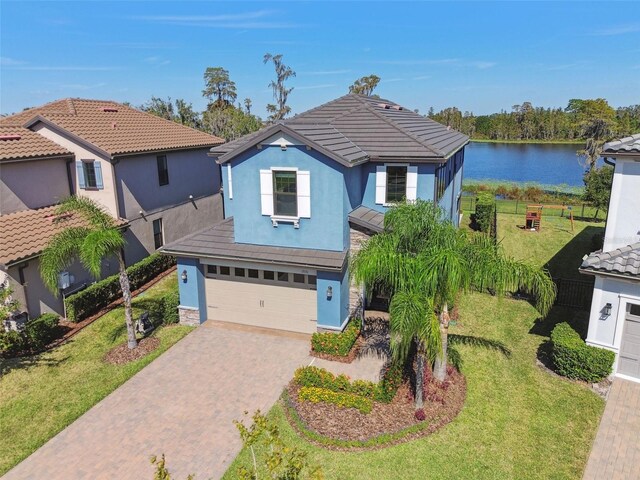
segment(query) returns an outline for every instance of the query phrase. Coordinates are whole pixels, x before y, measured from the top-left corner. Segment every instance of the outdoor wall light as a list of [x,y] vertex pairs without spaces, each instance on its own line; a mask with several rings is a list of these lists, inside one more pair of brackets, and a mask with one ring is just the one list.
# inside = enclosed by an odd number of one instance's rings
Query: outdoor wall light
[[326,295],[327,299],[331,299],[333,294],[333,290],[331,286],[328,286],[327,288]]
[[606,303],[603,309],[603,314],[608,317],[609,316],[611,315],[612,308],[612,304],[610,303]]
[[183,270],[181,276],[181,280],[182,278],[183,282],[187,282],[188,277],[187,275],[187,271],[185,270]]

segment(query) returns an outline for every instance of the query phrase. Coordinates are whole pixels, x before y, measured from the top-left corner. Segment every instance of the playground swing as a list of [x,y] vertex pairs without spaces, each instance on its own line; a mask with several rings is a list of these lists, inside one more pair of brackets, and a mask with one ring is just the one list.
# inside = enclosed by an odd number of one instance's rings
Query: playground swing
[[571,206],[563,205],[545,205],[533,204],[528,206],[527,204],[525,220],[525,228],[530,231],[540,231],[543,211],[543,209],[549,209],[562,210],[561,216],[564,216],[564,211],[568,210],[571,223],[571,230],[574,231],[574,220]]

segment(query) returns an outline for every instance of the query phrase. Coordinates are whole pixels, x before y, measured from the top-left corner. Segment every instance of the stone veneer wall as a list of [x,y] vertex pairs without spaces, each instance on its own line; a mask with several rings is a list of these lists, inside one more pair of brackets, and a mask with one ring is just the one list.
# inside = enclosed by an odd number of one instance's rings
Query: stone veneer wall
[[[357,285],[351,282],[350,287],[349,306],[350,316],[360,315],[363,307],[362,302],[362,289]],[[368,234],[352,228],[350,230],[350,248],[349,253],[350,257],[356,254],[360,249],[363,242],[370,238]]]
[[181,325],[194,326],[200,326],[200,313],[198,309],[196,309],[185,307],[179,307],[179,322]]

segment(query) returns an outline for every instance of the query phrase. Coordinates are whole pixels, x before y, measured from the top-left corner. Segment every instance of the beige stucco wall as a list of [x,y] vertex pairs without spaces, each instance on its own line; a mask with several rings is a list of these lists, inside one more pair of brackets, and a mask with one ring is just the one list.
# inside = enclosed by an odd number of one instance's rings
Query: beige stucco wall
[[103,205],[110,214],[117,218],[119,217],[114,177],[113,167],[107,157],[78,143],[62,132],[54,129],[42,123],[33,126],[31,129],[64,147],[68,150],[75,154],[76,161],[85,160],[93,160],[101,164],[103,178],[104,188],[100,190],[92,190],[80,189],[76,173],[75,163],[71,171],[75,187],[76,195],[85,196]]
[[66,159],[47,159],[49,160],[23,161],[0,164],[0,215],[8,214],[19,211],[38,208],[55,204],[71,194],[67,174]]

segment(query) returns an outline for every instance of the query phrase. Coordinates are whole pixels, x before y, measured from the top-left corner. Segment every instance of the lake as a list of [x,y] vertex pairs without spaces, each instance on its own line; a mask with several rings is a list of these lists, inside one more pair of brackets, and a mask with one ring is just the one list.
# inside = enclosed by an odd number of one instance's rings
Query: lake
[[580,164],[576,152],[580,145],[574,144],[528,144],[471,142],[465,149],[464,178],[476,180],[491,179],[522,182],[533,182],[550,185],[563,184],[580,187],[584,185],[582,179],[584,168]]

